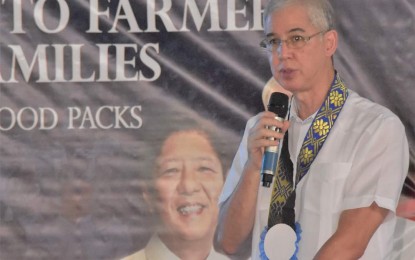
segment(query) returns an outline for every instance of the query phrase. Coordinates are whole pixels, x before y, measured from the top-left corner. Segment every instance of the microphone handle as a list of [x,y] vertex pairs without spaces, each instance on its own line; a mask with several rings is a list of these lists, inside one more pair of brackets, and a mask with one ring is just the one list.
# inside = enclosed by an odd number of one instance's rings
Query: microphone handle
[[[261,170],[262,180],[262,186],[266,187],[270,187],[273,180],[274,174],[275,176],[278,160],[279,145],[277,146],[269,146],[265,148],[265,150],[263,158]],[[277,132],[281,132],[281,129],[274,126],[268,126],[268,128],[273,130]],[[277,116],[274,118],[282,122],[284,121],[284,118],[282,118]],[[275,138],[271,137],[267,138],[270,140],[275,140]]]

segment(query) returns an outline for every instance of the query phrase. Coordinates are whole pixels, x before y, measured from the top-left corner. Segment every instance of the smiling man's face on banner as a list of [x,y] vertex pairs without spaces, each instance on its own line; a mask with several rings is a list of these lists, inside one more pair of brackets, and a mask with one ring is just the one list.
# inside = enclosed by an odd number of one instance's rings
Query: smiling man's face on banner
[[183,131],[172,134],[164,143],[157,161],[155,177],[155,189],[157,204],[157,209],[162,222],[163,234],[180,238],[185,240],[189,239],[193,240],[197,239],[212,238],[216,226],[218,213],[218,207],[217,203],[223,184],[223,170],[217,154],[208,139],[201,133],[194,131]]

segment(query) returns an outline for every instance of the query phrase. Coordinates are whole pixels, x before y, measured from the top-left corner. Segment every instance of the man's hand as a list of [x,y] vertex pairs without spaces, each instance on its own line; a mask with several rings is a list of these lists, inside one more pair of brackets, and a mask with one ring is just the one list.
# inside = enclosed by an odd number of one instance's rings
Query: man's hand
[[[266,111],[259,114],[259,118],[253,128],[250,129],[248,139],[248,161],[247,163],[251,169],[260,171],[261,167],[264,148],[268,146],[277,146],[279,142],[283,137],[289,126],[289,122],[287,121],[282,122],[276,119],[275,118],[275,114],[268,111]],[[281,129],[280,133],[267,127],[270,126],[274,126]],[[272,136],[274,140],[270,140]]]

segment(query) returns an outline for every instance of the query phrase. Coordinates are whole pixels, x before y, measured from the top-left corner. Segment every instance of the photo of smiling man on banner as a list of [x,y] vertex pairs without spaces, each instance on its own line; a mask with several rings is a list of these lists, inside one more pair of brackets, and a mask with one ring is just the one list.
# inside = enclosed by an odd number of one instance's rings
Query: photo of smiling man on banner
[[155,161],[153,176],[150,186],[145,188],[143,195],[144,199],[157,222],[155,231],[145,248],[123,259],[124,260],[153,259],[210,259],[219,260],[228,258],[214,251],[212,246],[219,210],[217,203],[224,181],[224,170],[220,158],[209,137],[204,131],[195,129],[173,131],[164,141],[159,154]]

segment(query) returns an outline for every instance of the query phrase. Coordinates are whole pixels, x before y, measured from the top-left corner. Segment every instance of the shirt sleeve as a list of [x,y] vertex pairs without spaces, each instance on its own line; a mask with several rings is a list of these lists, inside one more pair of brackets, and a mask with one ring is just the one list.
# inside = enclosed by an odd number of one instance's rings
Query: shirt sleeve
[[409,159],[409,149],[404,127],[398,118],[393,115],[382,115],[372,121],[362,134],[360,140],[350,172],[345,185],[345,193],[342,206],[343,210],[370,206],[374,201],[379,206],[395,212],[403,184],[408,171]]
[[255,117],[251,117],[247,122],[242,139],[236,154],[234,158],[230,169],[225,182],[221,195],[219,199],[219,206],[228,199],[235,189],[241,177],[243,169],[248,158],[247,145],[247,140],[249,131],[253,126],[255,122]]

